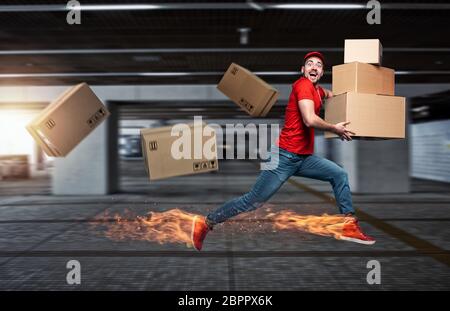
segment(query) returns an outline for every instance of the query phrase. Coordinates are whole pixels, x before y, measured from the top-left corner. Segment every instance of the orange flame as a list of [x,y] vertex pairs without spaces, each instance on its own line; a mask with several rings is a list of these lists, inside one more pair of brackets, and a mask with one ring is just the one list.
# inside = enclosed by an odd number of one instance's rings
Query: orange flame
[[273,225],[276,229],[299,230],[322,236],[332,236],[337,239],[341,237],[343,230],[345,216],[339,215],[332,215],[324,214],[320,216],[308,215],[300,215],[292,211],[287,210],[275,213],[271,213],[266,216],[269,219],[273,221]]
[[[129,215],[126,219],[119,215],[115,215],[114,222],[106,224],[105,236],[115,241],[126,240],[138,240],[156,242],[160,244],[169,243],[185,243],[191,247],[191,241],[190,237],[193,219],[195,215],[179,209],[173,209],[165,212],[151,212],[144,216],[137,216],[132,219]],[[126,214],[130,214],[128,211]]]
[[[91,224],[96,228],[100,225],[107,226],[103,234],[108,238],[116,241],[133,240],[139,240],[143,241],[156,242],[160,244],[171,243],[180,243],[192,248],[191,239],[192,222],[196,214],[189,213],[177,208],[163,212],[151,212],[144,216],[137,216],[128,211],[123,214],[123,216],[116,214],[113,219],[108,218],[106,214],[96,219]],[[272,212],[272,208],[266,208],[265,211],[260,211],[255,219],[249,218],[247,222],[257,227],[261,226],[259,220],[267,221],[272,225],[274,229],[283,230],[298,230],[322,236],[331,236],[339,240],[342,233],[344,224],[344,216],[324,214],[320,216],[308,215],[300,215],[293,211],[287,210]],[[249,226],[245,225],[240,228],[241,231],[249,230]],[[242,214],[235,219],[243,219]]]

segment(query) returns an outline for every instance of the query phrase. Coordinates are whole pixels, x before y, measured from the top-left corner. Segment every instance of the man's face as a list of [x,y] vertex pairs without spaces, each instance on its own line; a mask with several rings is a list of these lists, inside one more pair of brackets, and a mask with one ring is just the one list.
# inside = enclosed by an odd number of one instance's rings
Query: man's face
[[304,66],[302,66],[302,70],[304,74],[304,77],[308,79],[314,84],[315,84],[319,81],[323,74],[323,64],[320,58],[316,57],[311,57],[306,60],[306,61]]

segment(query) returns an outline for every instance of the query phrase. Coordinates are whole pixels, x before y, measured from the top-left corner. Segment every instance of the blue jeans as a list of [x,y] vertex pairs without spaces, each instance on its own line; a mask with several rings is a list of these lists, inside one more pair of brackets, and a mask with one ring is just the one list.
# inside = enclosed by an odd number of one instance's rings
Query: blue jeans
[[230,200],[214,211],[208,214],[207,218],[207,222],[212,225],[223,222],[232,217],[244,212],[255,210],[261,206],[272,197],[288,178],[292,176],[298,176],[327,181],[331,183],[340,213],[345,214],[354,213],[348,179],[347,173],[339,166],[333,162],[315,155],[298,155],[276,147],[272,149],[271,156],[274,157],[274,152],[278,152],[278,164],[272,170],[263,170],[260,174],[251,190],[240,197]]

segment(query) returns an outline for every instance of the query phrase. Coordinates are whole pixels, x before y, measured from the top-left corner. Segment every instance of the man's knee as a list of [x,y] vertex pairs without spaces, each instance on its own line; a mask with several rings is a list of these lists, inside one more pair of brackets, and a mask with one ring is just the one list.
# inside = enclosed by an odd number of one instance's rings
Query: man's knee
[[333,173],[333,180],[336,182],[348,182],[348,175],[346,171],[344,169],[340,168]]

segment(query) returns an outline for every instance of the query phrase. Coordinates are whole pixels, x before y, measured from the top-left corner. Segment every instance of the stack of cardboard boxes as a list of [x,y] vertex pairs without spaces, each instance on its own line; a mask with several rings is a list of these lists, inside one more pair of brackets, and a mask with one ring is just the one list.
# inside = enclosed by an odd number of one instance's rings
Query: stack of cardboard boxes
[[[382,46],[379,40],[375,39],[367,40],[345,40],[344,59],[344,64],[332,67],[332,89],[334,96],[327,100],[325,111],[325,121],[334,124],[346,121],[351,122],[345,127],[356,134],[353,138],[391,139],[405,137],[405,97],[394,96],[395,84],[395,73],[393,69],[382,67]],[[328,138],[337,137],[334,133],[326,132],[324,137]]]

